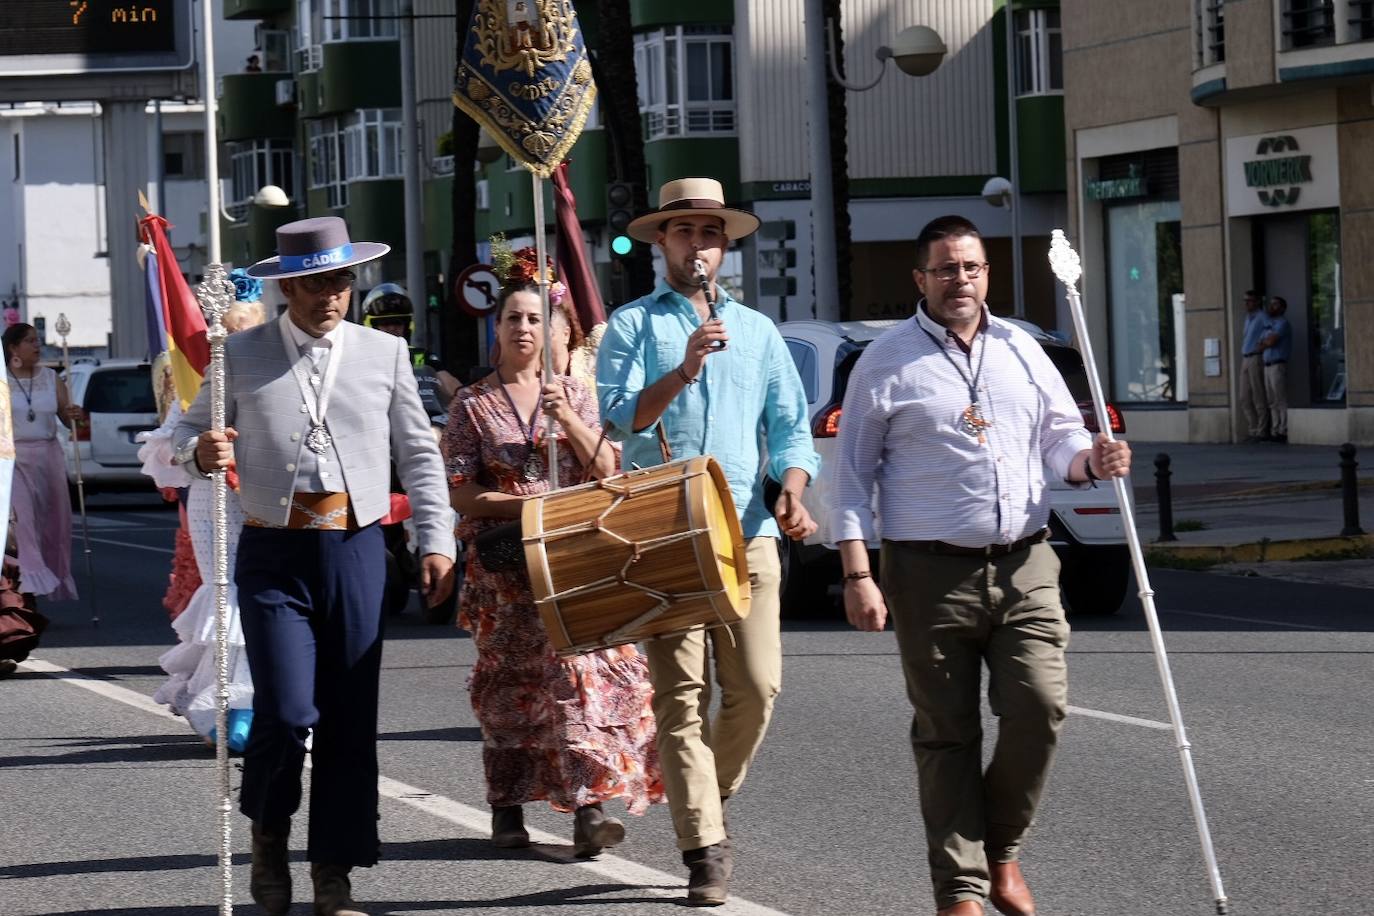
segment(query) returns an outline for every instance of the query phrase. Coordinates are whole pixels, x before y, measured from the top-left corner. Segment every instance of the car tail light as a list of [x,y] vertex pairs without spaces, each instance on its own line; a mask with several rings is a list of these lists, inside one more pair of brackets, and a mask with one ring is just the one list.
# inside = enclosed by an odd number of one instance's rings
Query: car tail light
[[89,413],[83,409],[80,418],[76,424],[73,437],[74,441],[83,442],[89,442],[91,433],[90,418]]
[[829,407],[819,414],[813,424],[812,433],[814,438],[832,438],[837,436],[842,409],[840,405],[836,404]]
[[[1099,431],[1095,412],[1091,401],[1083,401],[1078,404],[1085,428],[1090,432],[1095,433]],[[1114,404],[1107,402],[1105,407],[1112,434],[1125,434],[1124,421],[1120,412]]]
[[1120,510],[1115,507],[1078,507],[1073,509],[1074,514],[1081,515],[1102,515],[1119,514]]

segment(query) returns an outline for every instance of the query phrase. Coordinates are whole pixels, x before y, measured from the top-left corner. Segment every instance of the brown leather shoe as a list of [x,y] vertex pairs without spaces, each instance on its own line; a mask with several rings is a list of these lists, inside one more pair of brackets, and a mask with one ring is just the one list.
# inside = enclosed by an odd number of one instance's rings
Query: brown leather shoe
[[942,908],[937,911],[937,916],[984,916],[984,908],[981,901],[965,900],[946,908]]
[[600,854],[604,848],[613,847],[624,841],[625,828],[620,820],[605,815],[599,803],[578,808],[575,813],[573,837],[575,856],[579,858],[592,858]]
[[291,880],[288,856],[289,823],[271,828],[254,821],[251,827],[251,850],[250,893],[254,901],[270,916],[285,916],[291,908]]
[[527,848],[530,844],[530,838],[523,821],[523,809],[519,804],[509,806],[494,806],[492,810],[492,842],[496,847],[506,849]]
[[714,844],[709,846],[683,852],[682,857],[689,870],[687,905],[692,906],[718,906],[727,902],[733,855],[732,849],[721,844]]
[[349,879],[350,866],[312,863],[311,874],[314,885],[314,913],[318,916],[367,916],[351,898],[351,883]]
[[1025,881],[1019,862],[1014,861],[1006,863],[990,863],[989,868],[991,887],[989,898],[995,908],[1005,916],[1035,916],[1036,907],[1033,897]]

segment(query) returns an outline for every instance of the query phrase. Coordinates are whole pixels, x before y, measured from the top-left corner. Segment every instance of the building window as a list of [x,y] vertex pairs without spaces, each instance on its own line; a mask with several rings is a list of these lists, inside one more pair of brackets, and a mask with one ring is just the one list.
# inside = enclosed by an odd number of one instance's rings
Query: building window
[[1335,42],[1335,0],[1285,0],[1282,13],[1282,30],[1284,50],[1326,46]]
[[1224,11],[1224,0],[1194,0],[1195,64],[1198,69],[1225,62]]
[[1180,203],[1176,200],[1149,200],[1106,207],[1109,303],[1111,330],[1113,398],[1124,403],[1168,403],[1183,400],[1179,395],[1185,379],[1181,379],[1176,331],[1182,319],[1183,290]]
[[307,138],[309,154],[309,185],[312,190],[326,190],[327,207],[334,208],[346,206],[348,199],[348,190],[344,172],[343,137],[337,118],[327,118],[307,122]]
[[1350,0],[1347,23],[1349,31],[1346,39],[1354,41],[1361,41],[1374,39],[1374,0]]
[[1055,9],[1016,10],[1014,18],[1016,33],[1015,51],[1016,95],[1020,96],[1058,93],[1063,91],[1062,60],[1062,42],[1060,10]]
[[255,140],[228,144],[227,149],[230,162],[231,187],[227,209],[236,219],[243,217],[256,192],[266,185],[275,185],[281,188],[289,199],[294,199],[295,162],[293,148],[288,140]]
[[402,131],[401,113],[399,109],[372,109],[353,112],[343,118],[345,179],[351,181],[395,178],[402,177],[401,149]]
[[635,61],[641,107],[644,113],[646,139],[703,134],[732,135],[736,128],[736,107],[733,82],[733,41],[728,28],[697,26],[679,26],[670,29],[638,35],[636,39]]
[[165,133],[162,138],[163,154],[163,177],[169,180],[202,180],[206,177],[205,158],[205,142],[204,133],[199,131]]

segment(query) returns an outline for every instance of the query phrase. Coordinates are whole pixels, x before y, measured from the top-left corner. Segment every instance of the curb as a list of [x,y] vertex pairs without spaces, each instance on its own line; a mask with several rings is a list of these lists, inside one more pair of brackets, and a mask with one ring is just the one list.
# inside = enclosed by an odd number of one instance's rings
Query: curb
[[1147,563],[1160,566],[1207,566],[1233,562],[1258,563],[1269,561],[1311,560],[1374,557],[1374,535],[1367,534],[1355,536],[1277,540],[1265,539],[1255,542],[1227,545],[1170,544],[1152,543],[1143,546]]

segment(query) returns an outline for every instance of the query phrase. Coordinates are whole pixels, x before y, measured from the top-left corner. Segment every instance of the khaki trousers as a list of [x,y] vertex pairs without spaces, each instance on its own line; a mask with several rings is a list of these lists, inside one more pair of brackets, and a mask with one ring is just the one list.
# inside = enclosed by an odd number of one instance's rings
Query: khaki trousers
[[1249,437],[1262,438],[1269,436],[1269,403],[1266,396],[1264,368],[1261,354],[1242,357],[1239,398]]
[[[747,540],[747,562],[754,580],[750,615],[735,626],[649,640],[644,645],[652,686],[659,758],[679,849],[685,851],[720,843],[725,837],[721,802],[739,789],[753,756],[762,742],[781,683],[781,650],[779,598],[780,568],[777,538],[757,537]],[[712,689],[710,654],[714,656],[715,680],[721,691],[720,709],[712,722],[709,717]]]
[[1286,384],[1286,363],[1277,363],[1264,366],[1264,379],[1269,405],[1270,426],[1273,436],[1287,436],[1287,414],[1288,410]]
[[[964,900],[985,900],[990,888],[988,863],[1016,861],[1048,775],[1066,709],[1067,681],[1065,654],[1069,631],[1060,600],[1058,559],[1045,542],[1002,558],[935,556],[898,542],[884,541],[881,554],[881,581],[898,640],[909,697],[916,711],[910,735],[917,765],[920,800],[937,907],[944,908]],[[994,752],[985,772],[982,765],[981,674],[985,662],[989,672],[988,697],[999,727]]]

